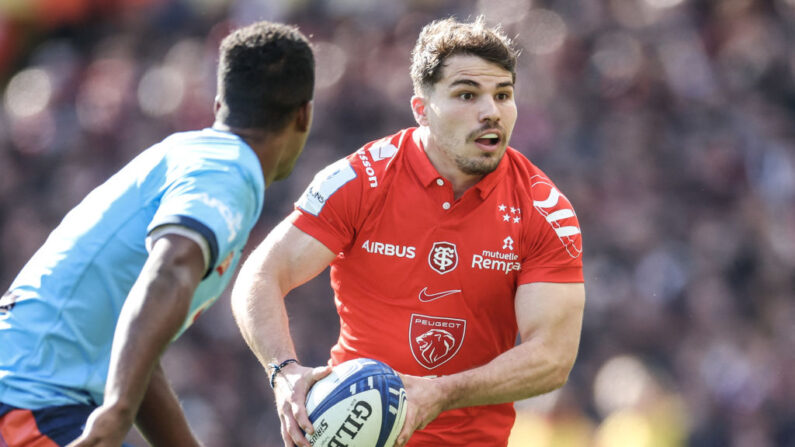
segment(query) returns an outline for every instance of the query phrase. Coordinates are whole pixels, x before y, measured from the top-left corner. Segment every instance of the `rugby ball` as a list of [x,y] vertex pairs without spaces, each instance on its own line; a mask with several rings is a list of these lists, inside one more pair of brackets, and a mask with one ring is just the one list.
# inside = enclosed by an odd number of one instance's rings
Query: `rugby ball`
[[382,362],[371,359],[361,358],[344,362],[334,367],[331,373],[314,384],[307,395],[306,409],[314,428],[314,435],[306,435],[311,445],[318,447],[392,447],[403,425],[406,414],[406,394],[402,381],[392,368]]

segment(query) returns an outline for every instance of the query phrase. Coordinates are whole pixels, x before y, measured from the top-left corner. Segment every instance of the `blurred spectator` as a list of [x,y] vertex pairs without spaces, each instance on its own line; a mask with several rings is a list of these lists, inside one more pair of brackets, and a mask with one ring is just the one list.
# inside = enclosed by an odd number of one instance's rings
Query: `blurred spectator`
[[[795,34],[795,0],[616,0],[543,2],[527,0],[341,0],[328,2],[317,0],[169,0],[39,1],[0,0],[0,276],[4,288],[69,207],[140,150],[171,132],[211,124],[208,107],[215,93],[213,66],[217,42],[229,28],[266,18],[296,23],[313,38],[319,56],[314,130],[292,178],[273,185],[253,241],[261,239],[288,211],[315,171],[389,130],[414,124],[410,111],[409,52],[422,24],[453,14],[465,18],[482,13],[516,37],[524,49],[518,69],[517,96],[520,113],[512,144],[557,180],[576,207],[584,233],[587,301],[581,352],[568,384],[559,392],[521,403],[511,446],[715,446],[795,446],[795,208]],[[188,335],[171,347],[164,360],[195,429],[209,446],[280,446],[279,424],[262,371],[237,332],[228,307],[215,305]],[[327,278],[321,277],[288,297],[288,305],[314,309],[310,319],[294,321],[296,333],[315,337],[296,340],[304,364],[324,364],[338,329]]]

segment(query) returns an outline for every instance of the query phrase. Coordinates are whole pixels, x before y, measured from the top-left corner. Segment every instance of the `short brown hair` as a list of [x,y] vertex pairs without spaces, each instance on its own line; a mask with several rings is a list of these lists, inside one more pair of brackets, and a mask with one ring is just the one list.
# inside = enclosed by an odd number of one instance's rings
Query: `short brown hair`
[[315,68],[313,52],[309,41],[296,27],[284,24],[262,21],[236,30],[224,39],[220,46],[220,58],[217,77],[219,98],[221,106],[216,119],[230,126],[242,128],[257,128],[273,131],[282,129],[300,106],[313,98]]
[[411,77],[416,95],[435,85],[441,77],[441,71],[447,58],[458,54],[473,55],[500,66],[510,72],[515,82],[515,70],[516,62],[519,52],[514,48],[512,40],[505,35],[499,26],[492,28],[486,27],[484,16],[479,16],[473,23],[462,23],[453,18],[437,20],[425,26],[421,31],[412,53]]

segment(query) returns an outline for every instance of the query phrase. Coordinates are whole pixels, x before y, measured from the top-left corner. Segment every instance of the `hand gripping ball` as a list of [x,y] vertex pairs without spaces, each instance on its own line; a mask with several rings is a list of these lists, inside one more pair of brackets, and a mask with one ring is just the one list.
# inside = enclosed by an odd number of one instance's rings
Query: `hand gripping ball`
[[315,431],[314,435],[306,437],[314,447],[392,447],[403,425],[406,414],[406,393],[400,378],[391,367],[379,361],[363,358],[345,361],[334,367],[329,375],[315,383],[307,395],[306,408]]

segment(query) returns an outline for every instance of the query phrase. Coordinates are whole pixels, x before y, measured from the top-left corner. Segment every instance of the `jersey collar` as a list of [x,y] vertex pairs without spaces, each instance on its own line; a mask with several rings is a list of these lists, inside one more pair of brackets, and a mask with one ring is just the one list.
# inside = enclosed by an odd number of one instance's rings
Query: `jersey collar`
[[[424,150],[423,146],[416,131],[419,128],[411,128],[407,139],[406,140],[406,151],[409,163],[415,173],[423,186],[427,188],[436,184],[437,179],[443,178],[433,166]],[[484,177],[478,183],[473,186],[479,193],[481,199],[485,199],[498,183],[499,179],[504,176],[508,163],[507,159],[509,155],[510,146],[506,151],[495,170]]]

